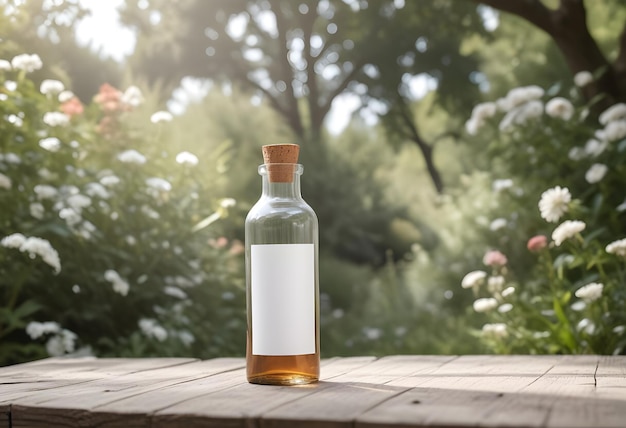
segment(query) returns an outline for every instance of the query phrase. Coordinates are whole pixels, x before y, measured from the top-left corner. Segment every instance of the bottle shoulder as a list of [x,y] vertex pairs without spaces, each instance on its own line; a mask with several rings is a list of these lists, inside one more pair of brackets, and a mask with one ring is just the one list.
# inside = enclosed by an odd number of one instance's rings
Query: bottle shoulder
[[285,198],[261,197],[250,210],[246,218],[246,222],[253,221],[257,219],[266,219],[271,217],[278,218],[284,218],[301,217],[314,218],[317,223],[317,217],[311,206],[306,203],[302,198],[297,199],[293,198]]

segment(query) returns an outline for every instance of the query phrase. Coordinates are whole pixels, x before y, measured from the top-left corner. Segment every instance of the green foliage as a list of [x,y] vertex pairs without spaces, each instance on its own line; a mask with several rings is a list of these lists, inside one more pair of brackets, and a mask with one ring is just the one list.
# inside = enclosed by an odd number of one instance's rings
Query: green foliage
[[[483,211],[493,236],[485,242],[502,253],[487,252],[483,261],[488,271],[469,274],[463,279],[464,287],[473,289],[473,296],[482,298],[474,303],[474,310],[486,313],[482,336],[488,345],[499,352],[623,354],[626,345],[624,296],[626,289],[624,272],[626,237],[624,195],[619,192],[626,177],[624,151],[626,132],[626,104],[617,104],[599,116],[599,122],[589,115],[589,106],[581,104],[575,88],[562,89],[559,84],[545,91],[538,87],[518,87],[494,104],[486,103],[476,108],[468,124],[471,133],[478,132],[477,146],[481,145],[483,130],[493,137],[482,150],[499,161],[492,164],[494,173],[510,180],[493,195],[494,203]],[[559,91],[569,98],[558,97]]]
[[43,67],[29,76],[38,84],[44,79],[54,78],[62,81],[84,102],[89,102],[103,81],[118,86],[122,80],[122,68],[114,60],[102,57],[100,53],[93,51],[91,47],[80,45],[75,36],[75,24],[85,17],[87,12],[77,0],[68,0],[61,2],[53,2],[41,0],[27,0],[23,1],[5,0],[0,3],[0,58],[10,58],[24,52],[24,47],[28,47],[27,51],[36,53],[43,59]]
[[193,227],[206,217],[225,218],[233,202],[218,194],[209,182],[202,179],[201,171],[216,169],[219,159],[180,158],[167,149],[171,114],[161,112],[149,119],[156,108],[144,102],[138,88],[130,88],[123,94],[111,86],[104,86],[92,105],[82,106],[78,100],[57,101],[63,84],[44,82],[40,90],[27,75],[24,66],[13,61],[13,70],[1,71],[0,136],[0,202],[4,208],[0,213],[0,303],[0,337],[2,341],[0,364],[76,351],[98,355],[146,356],[151,355],[193,355],[205,357],[242,354],[245,323],[241,244],[223,237],[218,222],[195,232]]

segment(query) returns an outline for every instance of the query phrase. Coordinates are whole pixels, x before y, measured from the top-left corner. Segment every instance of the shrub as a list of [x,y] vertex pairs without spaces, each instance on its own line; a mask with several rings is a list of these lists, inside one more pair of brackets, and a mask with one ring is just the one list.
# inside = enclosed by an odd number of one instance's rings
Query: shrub
[[[193,355],[202,357],[242,354],[245,337],[245,322],[241,243],[221,236],[217,220],[226,216],[235,201],[228,198],[217,199],[211,183],[200,179],[200,170],[216,167],[185,150],[170,154],[161,131],[178,119],[164,111],[148,114],[140,89],[131,86],[124,92],[105,84],[93,101],[84,106],[61,82],[45,80],[38,89],[27,75],[42,65],[36,55],[21,55],[10,61],[0,61],[0,148],[0,270],[0,365],[43,356],[77,352],[104,356]],[[136,117],[151,116],[150,128],[135,125]]]
[[[509,174],[494,196],[498,207],[487,214],[493,216],[487,222],[492,233],[491,243],[484,250],[483,268],[469,273],[462,279],[462,286],[472,291],[475,298],[473,308],[486,321],[480,334],[495,351],[502,352],[619,354],[624,352],[626,345],[626,280],[624,275],[626,259],[626,229],[623,184],[626,180],[626,104],[618,104],[601,113],[597,121],[591,113],[594,107],[580,104],[575,88],[563,96],[557,96],[560,89],[558,85],[546,91],[536,86],[517,88],[494,103],[483,103],[475,108],[467,126],[469,132],[491,140],[485,151],[492,156],[495,174]],[[589,72],[576,77],[575,81],[582,85],[592,76]]]

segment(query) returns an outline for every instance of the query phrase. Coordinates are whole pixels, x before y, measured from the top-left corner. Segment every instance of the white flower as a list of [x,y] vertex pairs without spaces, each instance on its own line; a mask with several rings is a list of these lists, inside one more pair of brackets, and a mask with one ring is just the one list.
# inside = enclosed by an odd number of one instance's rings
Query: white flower
[[484,102],[486,103],[481,103],[475,106],[472,111],[471,118],[467,121],[466,126],[467,132],[471,135],[476,135],[477,131],[485,124],[486,119],[493,117],[497,111],[497,107],[495,103],[491,102]]
[[581,88],[587,85],[593,81],[593,75],[588,71],[580,71],[574,75],[574,79],[573,79],[576,86],[581,87]]
[[76,212],[80,213],[82,209],[87,207],[91,205],[92,202],[90,197],[80,194],[75,194],[70,196],[66,200],[66,202],[70,208],[74,209]]
[[104,276],[105,280],[106,280],[112,284],[113,291],[123,296],[127,295],[129,290],[129,286],[128,282],[121,278],[119,274],[114,270],[110,269],[104,272]]
[[65,88],[64,84],[61,81],[52,79],[46,79],[41,82],[40,88],[40,92],[45,95],[55,95],[61,93]]
[[50,321],[41,323],[41,322],[32,321],[28,324],[26,328],[26,332],[30,338],[34,340],[46,334],[54,333],[58,333],[61,329],[59,324],[55,322]]
[[232,198],[224,198],[220,200],[220,206],[223,208],[227,208],[234,207],[236,204],[236,200]]
[[561,188],[559,185],[543,192],[538,205],[542,218],[549,222],[557,222],[564,213],[568,211],[571,200],[571,195],[568,188]]
[[608,170],[607,166],[603,164],[595,163],[588,169],[585,175],[586,181],[591,184],[597,183],[603,179]]
[[34,187],[34,191],[36,194],[39,200],[46,199],[54,199],[58,194],[58,193],[57,189],[52,186],[43,184],[45,185],[37,185]]
[[492,231],[496,231],[503,228],[507,226],[508,221],[504,218],[498,218],[493,220],[490,224],[489,229]]
[[154,219],[158,219],[160,218],[160,214],[156,211],[150,207],[146,205],[142,205],[141,210],[142,213],[148,217]]
[[12,114],[4,117],[10,123],[17,127],[22,127],[23,123],[23,119],[19,116],[14,114]]
[[80,213],[75,210],[71,208],[62,208],[59,212],[59,217],[66,221],[68,226],[72,227],[78,225],[82,220]]
[[47,342],[45,346],[47,352],[49,356],[56,357],[62,356],[65,352],[65,350],[61,336],[52,336]]
[[26,240],[26,238],[23,234],[19,233],[15,233],[5,237],[0,241],[0,245],[6,248],[12,248],[19,249],[23,245]]
[[27,72],[32,72],[36,70],[41,69],[43,65],[40,57],[36,54],[21,54],[16,56],[11,60],[11,64],[13,69],[26,71]]
[[606,141],[601,142],[595,139],[591,139],[586,142],[584,149],[584,152],[589,156],[596,157],[604,152],[608,145]]
[[619,140],[626,137],[626,120],[619,120],[617,121],[613,121],[608,123],[603,131],[604,140],[608,142]]
[[121,97],[121,102],[125,104],[133,107],[137,107],[144,102],[144,98],[142,93],[140,89],[136,86],[129,86],[126,90]]
[[100,179],[100,183],[105,186],[110,187],[120,183],[120,179],[117,176],[113,175],[106,175]]
[[141,318],[138,323],[141,330],[146,336],[150,338],[154,338],[161,342],[167,339],[168,335],[166,330],[161,326],[160,326],[155,319]]
[[486,336],[490,336],[498,338],[505,337],[508,335],[507,328],[506,324],[502,323],[489,323],[482,326],[482,333]]
[[587,304],[583,301],[580,300],[575,302],[571,305],[571,309],[574,311],[579,312],[584,310],[587,306]]
[[494,192],[499,192],[509,188],[513,187],[513,183],[514,184],[512,179],[495,179],[492,184],[492,188]]
[[124,163],[132,163],[141,165],[146,163],[146,157],[134,149],[124,151],[117,156],[118,160]]
[[626,200],[619,205],[616,208],[617,211],[620,212],[626,211]]
[[621,120],[626,120],[626,104],[622,103],[618,103],[610,107],[600,114],[599,121],[602,125],[606,125],[611,122]]
[[498,312],[502,313],[506,313],[512,310],[513,309],[513,305],[509,303],[504,303],[498,307]]
[[2,59],[0,59],[0,70],[5,71],[10,71],[12,68],[11,64],[9,61]]
[[614,254],[626,258],[626,238],[622,238],[624,239],[617,240],[610,243],[606,246],[606,252],[612,254]]
[[44,215],[45,211],[45,210],[44,206],[40,203],[35,202],[37,203],[31,203],[29,207],[29,209],[31,216],[37,219],[42,219]]
[[178,153],[176,157],[176,162],[182,165],[194,166],[198,164],[198,159],[196,155],[187,151],[183,151],[183,152]]
[[12,183],[11,179],[7,176],[1,173],[0,174],[0,188],[7,189],[7,190],[11,189],[12,185]]
[[472,288],[481,285],[487,275],[487,273],[483,271],[479,270],[475,270],[466,274],[461,283],[462,288]]
[[496,308],[498,305],[498,301],[494,298],[480,298],[476,300],[475,300],[473,304],[473,307],[476,312],[486,312]]
[[39,141],[39,146],[46,150],[50,151],[51,152],[56,152],[60,149],[61,145],[61,141],[58,138],[54,137],[48,137],[50,138],[46,138]]
[[146,179],[146,184],[151,188],[160,192],[168,192],[172,189],[172,185],[166,180],[162,178],[154,177]]
[[496,102],[501,111],[507,112],[527,102],[541,98],[544,94],[544,90],[538,86],[532,85],[530,86],[515,88],[509,91],[505,98],[501,98]]
[[3,160],[8,163],[13,164],[20,164],[21,162],[21,158],[17,155],[14,153],[10,152],[5,154],[4,155],[0,154],[0,160]]
[[65,351],[69,353],[73,352],[75,349],[75,342],[77,338],[77,335],[69,330],[65,329],[63,329],[61,333],[62,342],[64,347]]
[[173,118],[172,114],[166,111],[159,111],[153,114],[152,114],[150,119],[152,123],[166,122],[170,122]]
[[[57,251],[51,246],[50,242],[42,238],[34,237],[27,237],[19,247],[20,252],[28,252],[30,257],[40,256],[44,262],[54,269],[55,273],[59,273],[61,270],[60,259]],[[18,241],[25,236],[15,238]]]
[[12,92],[16,90],[18,85],[17,86],[17,82],[9,80],[4,81],[4,85],[7,90]]
[[585,229],[586,225],[584,222],[576,220],[567,220],[561,224],[554,230],[552,234],[552,238],[556,246],[560,246],[564,241],[574,236],[580,232]]
[[557,118],[564,120],[570,120],[574,113],[574,108],[571,102],[564,98],[560,97],[556,97],[547,102],[545,109],[547,114],[552,117]]
[[177,287],[171,286],[166,286],[164,289],[164,293],[167,295],[181,299],[186,299],[187,295],[184,291]]
[[64,103],[75,97],[75,94],[72,92],[68,90],[64,90],[58,94],[58,100],[60,103]]
[[602,295],[603,288],[603,284],[594,282],[586,285],[578,289],[575,293],[576,297],[577,297],[588,303],[599,299]]
[[109,199],[110,195],[109,191],[100,183],[96,182],[92,182],[87,184],[85,191],[86,194],[91,197],[97,197],[103,199]]
[[383,334],[383,332],[380,328],[370,327],[364,327],[362,330],[363,333],[368,340],[377,340],[381,338]]
[[595,331],[595,323],[587,318],[584,318],[577,324],[576,329],[578,332],[583,331],[589,335],[593,335]]
[[568,158],[574,161],[578,161],[584,158],[585,156],[585,151],[583,148],[577,147],[572,147],[568,152]]
[[505,283],[505,279],[502,275],[499,275],[495,276],[490,276],[487,282],[487,287],[488,291],[492,294],[500,293]]
[[193,343],[195,342],[195,338],[191,332],[187,331],[180,331],[179,333],[178,331],[178,336],[181,341],[184,345],[188,347],[189,346]]
[[507,297],[515,293],[515,288],[512,286],[510,286],[508,287],[502,291],[501,296],[503,297]]
[[514,125],[524,125],[531,119],[539,117],[543,114],[544,107],[542,101],[531,101],[524,104],[509,111],[500,122],[499,129],[504,132],[511,130]]
[[43,118],[43,122],[49,126],[53,127],[60,126],[65,126],[69,124],[70,120],[69,116],[61,112],[46,112]]

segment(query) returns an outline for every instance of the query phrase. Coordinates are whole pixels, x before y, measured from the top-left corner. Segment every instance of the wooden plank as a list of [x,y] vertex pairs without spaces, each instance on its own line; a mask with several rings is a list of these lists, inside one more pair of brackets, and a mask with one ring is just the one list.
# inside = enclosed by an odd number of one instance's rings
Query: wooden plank
[[463,356],[425,374],[416,374],[391,381],[386,385],[412,388],[368,410],[356,419],[356,427],[383,427],[391,425],[406,426],[472,426],[484,424],[484,410],[507,394],[514,393],[534,382],[558,362],[559,357],[513,356],[481,356]]
[[[487,408],[483,416],[483,422],[489,426],[498,426],[503,425],[510,426],[514,424],[532,427],[546,426],[557,399],[561,396],[570,397],[574,396],[585,397],[594,391],[594,375],[598,358],[597,356],[562,356],[553,367],[535,381],[514,394],[506,394],[495,403]],[[516,415],[516,420],[512,421],[512,415]]]
[[[165,367],[124,374],[118,374],[76,385],[69,385],[51,390],[42,391],[35,395],[13,400],[11,407],[13,426],[48,426],[48,421],[53,420],[59,425],[64,424],[68,426],[94,426],[98,417],[91,411],[96,407],[122,400],[152,390],[211,376],[217,373],[240,369],[243,365],[243,359],[225,358]],[[110,423],[121,423],[117,426],[148,426],[145,414],[136,421],[127,421],[119,415],[111,420]],[[146,360],[146,367],[158,367],[158,362]]]
[[113,376],[117,376],[150,370],[187,364],[198,360],[183,358],[133,359],[103,359],[99,360],[81,358],[79,359],[51,359],[35,365],[15,371],[9,376],[1,378],[2,389],[0,393],[0,404],[5,406],[17,398],[33,395],[34,392],[60,388],[66,386],[84,383]]
[[11,428],[10,417],[10,412],[8,408],[4,410],[3,411],[0,405],[0,428]]
[[570,356],[391,356],[376,360],[370,357],[339,358],[323,361],[322,380],[319,384],[294,387],[273,387],[248,384],[245,379],[244,359],[225,359],[200,362],[186,359],[107,360],[61,361],[50,359],[0,370],[0,396],[13,397],[0,404],[0,428],[9,426],[8,405],[13,405],[13,427],[38,427],[47,426],[74,427],[94,426],[109,427],[315,427],[400,427],[433,426],[462,427],[472,426],[577,427],[585,426],[624,427],[626,419],[626,357]]
[[614,357],[596,357],[594,374],[587,375],[584,384],[582,381],[558,394],[548,416],[546,426],[551,427],[559,427],[563,426],[576,427],[600,426],[605,427],[624,427],[626,423],[626,364],[623,359],[619,360]]
[[322,380],[316,384],[297,386],[275,386],[255,385],[244,382],[238,385],[207,395],[187,400],[167,408],[156,413],[153,418],[153,427],[163,428],[180,427],[245,427],[256,426],[256,421],[264,412],[298,399],[309,396],[320,390],[327,388],[330,379],[339,377],[354,370],[371,364],[375,359],[371,357],[353,357],[334,360],[323,365],[321,370]]
[[321,385],[319,389],[305,399],[298,399],[262,414],[260,422],[260,427],[290,427],[297,423],[298,427],[352,427],[355,419],[369,409],[406,391],[408,387],[389,384],[394,380],[413,375],[426,375],[458,358],[453,356],[392,356],[382,358],[371,364],[358,368]]

